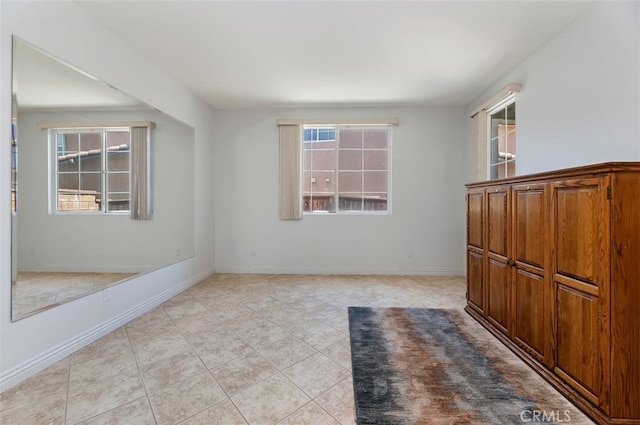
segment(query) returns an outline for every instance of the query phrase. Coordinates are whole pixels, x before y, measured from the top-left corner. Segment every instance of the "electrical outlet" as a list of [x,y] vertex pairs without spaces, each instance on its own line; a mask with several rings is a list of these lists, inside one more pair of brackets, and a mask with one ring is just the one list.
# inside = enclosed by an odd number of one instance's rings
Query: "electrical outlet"
[[256,257],[257,254],[256,249],[251,249],[250,254],[252,257]]
[[110,301],[111,299],[110,290],[107,288],[103,290],[103,302],[105,303]]
[[181,248],[177,248],[176,251],[176,257],[181,257]]
[[409,258],[413,258],[414,256],[414,250],[412,247],[410,250],[409,248],[408,256]]

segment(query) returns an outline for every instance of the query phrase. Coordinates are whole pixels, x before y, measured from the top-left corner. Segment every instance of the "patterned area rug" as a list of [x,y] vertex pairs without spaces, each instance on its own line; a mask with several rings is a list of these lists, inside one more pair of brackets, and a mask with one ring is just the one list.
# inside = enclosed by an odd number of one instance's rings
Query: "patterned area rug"
[[511,352],[464,312],[456,310],[349,307],[349,319],[357,425],[488,424],[558,423],[585,424],[593,423]]

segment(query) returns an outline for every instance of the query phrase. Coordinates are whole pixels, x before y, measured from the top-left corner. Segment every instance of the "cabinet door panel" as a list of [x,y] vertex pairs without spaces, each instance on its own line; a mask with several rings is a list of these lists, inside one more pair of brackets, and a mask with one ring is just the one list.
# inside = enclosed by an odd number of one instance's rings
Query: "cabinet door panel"
[[609,276],[603,271],[608,269],[608,243],[607,238],[609,221],[608,206],[606,196],[606,184],[605,179],[593,178],[558,183],[554,185],[554,214],[556,253],[556,272],[579,279],[600,287]]
[[601,340],[599,333],[599,300],[597,296],[590,295],[562,285],[556,285],[556,368],[565,374],[565,380],[597,404],[601,389],[603,372],[603,362],[600,351]]
[[467,231],[468,245],[471,245],[481,249],[483,248],[483,215],[483,207],[484,191],[469,192],[467,196]]
[[544,279],[540,276],[519,270],[516,270],[516,281],[514,286],[516,307],[515,321],[515,336],[539,361],[543,361],[545,349],[545,330],[546,326],[544,318],[545,311],[544,292]]
[[487,191],[488,237],[488,250],[492,253],[506,258],[508,255],[508,227],[510,223],[508,203],[509,199],[508,193],[508,188],[504,188],[491,189]]
[[513,193],[514,199],[514,259],[539,268],[543,268],[545,261],[545,235],[548,224],[545,218],[545,185],[525,185],[514,187]]
[[498,327],[502,328],[503,332],[507,333],[509,328],[509,291],[511,276],[511,267],[501,262],[490,259],[488,269],[488,277],[487,281],[488,287],[488,308],[487,315]]
[[484,302],[483,298],[484,292],[483,265],[483,258],[482,254],[472,251],[468,251],[467,264],[468,269],[467,273],[467,293],[468,301],[480,311],[482,311],[484,307]]

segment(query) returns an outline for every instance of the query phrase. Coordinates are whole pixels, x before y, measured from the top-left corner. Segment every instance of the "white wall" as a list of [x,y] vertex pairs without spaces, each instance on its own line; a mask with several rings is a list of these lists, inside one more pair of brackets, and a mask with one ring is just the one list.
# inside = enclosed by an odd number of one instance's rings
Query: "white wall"
[[[159,112],[152,110],[127,110],[121,111],[39,112],[19,113],[17,122],[19,143],[19,196],[17,238],[18,270],[27,271],[142,272],[183,259],[194,255],[193,200],[193,129]],[[48,132],[37,127],[38,122],[104,122],[151,121],[156,125],[151,131],[151,158],[152,168],[151,177],[153,214],[149,220],[131,220],[128,214],[50,214],[48,210],[49,186]],[[179,249],[181,256],[175,255]]]
[[640,155],[640,2],[603,1],[596,5],[512,71],[502,77],[468,106],[468,112],[508,83],[523,83],[523,89],[516,99],[517,133],[517,175],[608,161],[639,161]]
[[109,30],[93,20],[75,2],[19,2],[1,1],[0,6],[1,29],[0,34],[0,134],[9,134],[11,102],[11,35],[14,34],[69,63],[109,83],[115,87],[169,114],[195,128],[195,190],[198,194],[195,203],[196,253],[195,257],[144,275],[111,288],[111,301],[104,303],[100,292],[24,319],[14,323],[10,322],[10,196],[10,182],[9,143],[0,144],[0,163],[0,175],[8,177],[0,179],[0,192],[8,195],[0,197],[0,289],[0,389],[5,389],[112,330],[203,277],[211,273],[214,253],[213,241],[213,198],[211,161],[213,156],[213,142],[212,111],[191,93],[147,61]]
[[[299,108],[289,109],[220,111],[216,114],[216,151],[215,174],[216,206],[215,217],[216,247],[216,272],[301,273],[373,273],[424,274],[463,274],[462,244],[464,237],[464,201],[465,153],[464,112],[462,108],[428,109],[424,108],[328,109]],[[356,118],[361,117],[399,117],[400,125],[393,128],[392,163],[392,214],[380,216],[305,215],[301,221],[284,221],[278,219],[278,118]]]

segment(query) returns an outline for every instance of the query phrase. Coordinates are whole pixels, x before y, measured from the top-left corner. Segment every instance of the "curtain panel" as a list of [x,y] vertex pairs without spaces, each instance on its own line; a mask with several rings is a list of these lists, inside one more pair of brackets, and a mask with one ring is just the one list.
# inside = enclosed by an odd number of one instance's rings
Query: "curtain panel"
[[130,218],[138,220],[146,220],[151,218],[152,209],[151,200],[151,181],[150,134],[149,127],[131,127],[130,135],[131,139],[130,147],[131,163],[130,186]]
[[290,125],[279,125],[280,168],[279,185],[279,217],[283,220],[298,220],[302,219],[301,174],[301,125],[297,124]]

